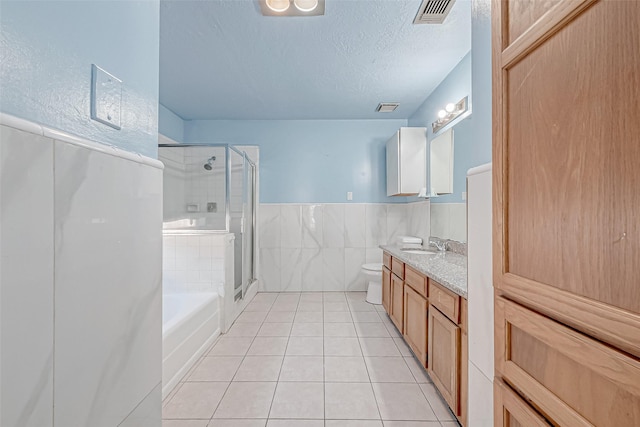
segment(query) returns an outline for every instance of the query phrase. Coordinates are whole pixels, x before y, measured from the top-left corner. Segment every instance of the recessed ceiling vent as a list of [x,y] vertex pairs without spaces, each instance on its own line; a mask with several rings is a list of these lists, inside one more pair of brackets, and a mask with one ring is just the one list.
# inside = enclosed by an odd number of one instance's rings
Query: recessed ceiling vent
[[454,5],[455,0],[424,0],[420,7],[417,15],[414,20],[414,24],[442,24]]
[[377,106],[376,111],[379,112],[384,113],[388,113],[392,112],[398,108],[399,104],[400,103],[381,103]]

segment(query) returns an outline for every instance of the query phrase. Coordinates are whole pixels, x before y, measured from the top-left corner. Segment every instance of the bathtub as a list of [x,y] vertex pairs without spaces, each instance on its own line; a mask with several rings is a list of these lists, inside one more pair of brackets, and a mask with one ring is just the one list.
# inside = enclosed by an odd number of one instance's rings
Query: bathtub
[[163,362],[162,389],[163,399],[177,384],[204,352],[220,334],[220,307],[219,294],[212,292],[201,293],[188,292],[163,295]]

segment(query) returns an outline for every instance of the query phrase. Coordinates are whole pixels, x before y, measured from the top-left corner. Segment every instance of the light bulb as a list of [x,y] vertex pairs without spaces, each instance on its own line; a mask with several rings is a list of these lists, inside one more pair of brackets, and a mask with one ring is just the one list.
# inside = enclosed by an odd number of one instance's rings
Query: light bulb
[[299,10],[303,12],[310,12],[314,10],[318,5],[318,0],[294,0],[294,4],[298,10]]
[[288,0],[266,0],[266,5],[272,10],[276,12],[282,12],[286,11],[289,7],[290,5],[290,1]]
[[447,114],[445,110],[440,110],[438,113],[438,118],[442,119],[446,117]]
[[452,103],[448,103],[445,108],[446,110],[446,112],[450,113],[454,111],[455,109],[455,104]]

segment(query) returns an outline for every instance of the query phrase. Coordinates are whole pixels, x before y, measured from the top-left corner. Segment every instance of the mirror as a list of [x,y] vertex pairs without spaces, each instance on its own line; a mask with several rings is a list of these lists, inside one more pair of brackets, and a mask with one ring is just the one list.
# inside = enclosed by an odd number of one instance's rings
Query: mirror
[[[472,142],[471,116],[455,123],[452,128],[440,132],[429,140],[431,155],[444,159],[444,161],[438,161],[439,166],[431,165],[431,185],[445,190],[451,189],[450,194],[440,194],[445,192],[436,190],[439,196],[430,199],[430,236],[462,242],[467,242],[467,234],[466,179],[467,169],[473,167],[471,155],[473,151]],[[451,143],[449,148],[442,142],[441,135],[446,140],[447,132],[451,132]],[[446,155],[452,152],[453,156],[452,163]],[[453,167],[453,173],[449,173],[448,167]],[[445,187],[451,183],[452,187]],[[434,141],[437,147],[432,146]]]

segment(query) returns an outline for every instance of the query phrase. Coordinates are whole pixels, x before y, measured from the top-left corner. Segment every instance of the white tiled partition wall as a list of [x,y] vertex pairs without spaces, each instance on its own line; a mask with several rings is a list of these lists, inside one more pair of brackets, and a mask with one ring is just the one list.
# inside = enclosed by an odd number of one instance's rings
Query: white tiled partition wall
[[171,234],[165,231],[163,237],[163,292],[168,293],[195,292],[219,292],[219,286],[225,283],[225,253],[228,233],[176,234]]
[[86,141],[0,114],[0,234],[1,340],[0,353],[0,426],[156,426],[160,424],[161,342],[161,238],[162,170],[159,162]]
[[[259,276],[263,291],[345,291],[366,290],[366,283],[360,272],[363,263],[382,262],[382,253],[378,245],[396,241],[397,236],[420,232],[428,234],[429,225],[428,202],[408,205],[404,204],[260,204],[258,225],[259,237]],[[426,213],[426,217],[408,219],[409,211],[417,215]]]

